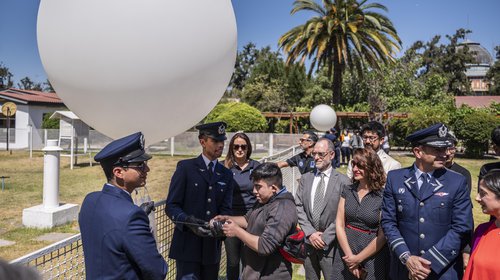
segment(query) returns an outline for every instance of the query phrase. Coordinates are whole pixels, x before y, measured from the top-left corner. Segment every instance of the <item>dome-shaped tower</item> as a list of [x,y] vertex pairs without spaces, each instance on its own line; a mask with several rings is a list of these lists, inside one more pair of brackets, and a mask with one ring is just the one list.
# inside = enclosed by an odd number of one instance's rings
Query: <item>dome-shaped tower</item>
[[474,57],[474,63],[468,64],[467,66],[466,75],[471,83],[471,89],[475,95],[487,95],[488,93],[489,86],[485,79],[486,74],[491,66],[494,62],[493,58],[489,52],[483,47],[478,43],[468,40],[466,40],[460,44],[459,48],[464,46],[468,47],[469,51]]

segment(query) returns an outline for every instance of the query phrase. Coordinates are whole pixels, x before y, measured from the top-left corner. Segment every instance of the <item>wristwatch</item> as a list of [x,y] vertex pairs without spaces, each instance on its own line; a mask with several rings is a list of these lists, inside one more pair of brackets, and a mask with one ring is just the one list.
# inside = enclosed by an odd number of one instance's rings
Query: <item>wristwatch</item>
[[411,255],[410,252],[403,252],[405,253],[401,254],[399,258],[402,264],[406,266],[406,264],[408,260]]

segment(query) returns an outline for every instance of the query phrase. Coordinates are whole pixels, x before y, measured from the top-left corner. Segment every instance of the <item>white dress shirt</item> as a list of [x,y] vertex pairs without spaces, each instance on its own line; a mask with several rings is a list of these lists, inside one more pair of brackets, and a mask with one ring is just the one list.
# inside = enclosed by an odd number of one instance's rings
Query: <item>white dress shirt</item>
[[[314,209],[314,198],[316,191],[316,189],[321,179],[320,173],[322,173],[318,170],[315,175],[312,186],[311,193],[311,209]],[[328,184],[333,168],[330,166],[328,169],[323,172],[321,172],[325,174],[324,179],[325,186],[324,187],[324,191],[323,195],[327,194],[326,193]]]

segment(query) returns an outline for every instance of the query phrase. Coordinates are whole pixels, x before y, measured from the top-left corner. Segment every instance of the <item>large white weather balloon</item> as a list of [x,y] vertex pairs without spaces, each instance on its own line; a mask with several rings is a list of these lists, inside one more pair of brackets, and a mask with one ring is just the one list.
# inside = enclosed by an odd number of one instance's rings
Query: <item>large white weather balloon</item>
[[337,121],[337,116],[333,108],[325,104],[321,104],[314,107],[310,114],[310,121],[313,127],[320,131],[327,131],[334,127]]
[[43,66],[55,90],[69,108],[88,124],[97,130],[113,138],[121,137],[136,131],[143,131],[149,144],[159,141],[182,132],[199,122],[218,102],[230,79],[235,62],[237,41],[235,16],[230,0],[42,0],[39,8],[37,29],[38,45]]

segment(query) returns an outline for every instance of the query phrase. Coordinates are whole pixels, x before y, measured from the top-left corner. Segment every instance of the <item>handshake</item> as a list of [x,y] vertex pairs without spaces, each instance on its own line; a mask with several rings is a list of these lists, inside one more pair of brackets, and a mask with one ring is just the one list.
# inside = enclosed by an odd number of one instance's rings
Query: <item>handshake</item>
[[184,224],[196,235],[202,237],[225,238],[225,235],[223,231],[223,226],[225,222],[224,220],[214,220],[214,219],[209,222],[197,218],[193,216],[188,216],[186,219]]

